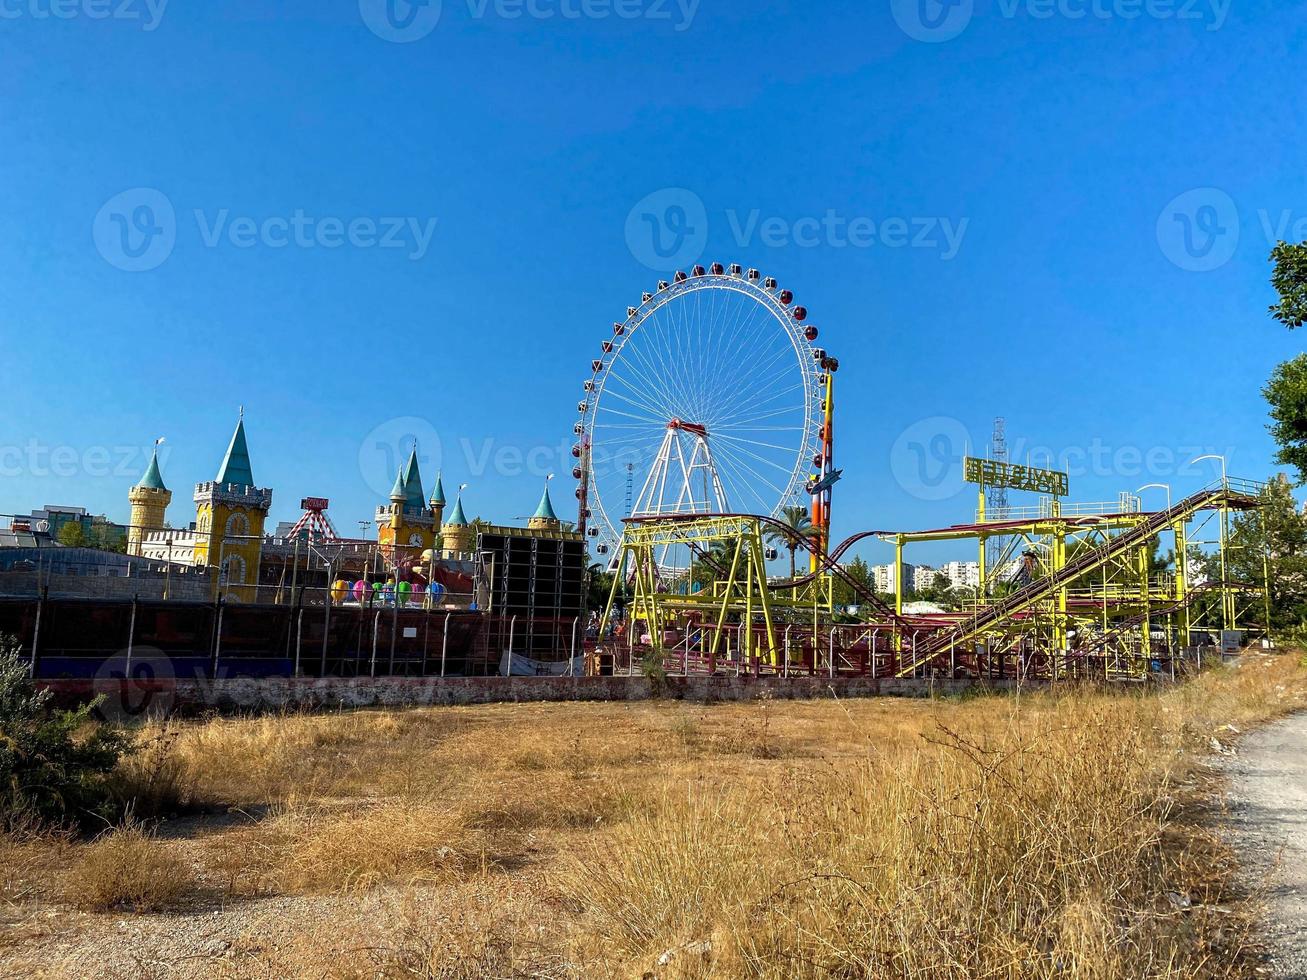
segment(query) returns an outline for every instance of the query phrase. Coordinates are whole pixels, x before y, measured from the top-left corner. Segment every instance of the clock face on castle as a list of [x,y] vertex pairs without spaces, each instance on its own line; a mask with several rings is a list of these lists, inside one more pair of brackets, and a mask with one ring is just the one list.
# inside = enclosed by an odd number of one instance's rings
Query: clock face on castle
[[414,533],[409,536],[408,545],[417,547],[423,545],[423,539],[420,533]]

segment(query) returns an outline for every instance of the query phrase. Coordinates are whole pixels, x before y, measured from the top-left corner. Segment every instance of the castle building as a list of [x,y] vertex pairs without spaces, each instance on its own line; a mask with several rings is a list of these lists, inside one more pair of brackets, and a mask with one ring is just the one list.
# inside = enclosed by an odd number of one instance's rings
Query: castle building
[[384,557],[391,562],[419,558],[423,552],[434,547],[444,503],[439,478],[433,492],[430,510],[425,499],[415,443],[406,465],[400,469],[390,495],[390,503],[377,508],[378,543]]
[[194,560],[196,564],[219,568],[218,583],[225,595],[244,601],[255,600],[262,551],[264,524],[272,503],[272,490],[256,486],[252,473],[242,414],[215,480],[197,484],[194,497],[197,508]]
[[143,542],[147,533],[164,529],[166,510],[173,496],[163,482],[158,462],[157,443],[148,467],[140,482],[129,490],[129,500],[131,508],[127,540],[127,554],[134,556],[143,556]]

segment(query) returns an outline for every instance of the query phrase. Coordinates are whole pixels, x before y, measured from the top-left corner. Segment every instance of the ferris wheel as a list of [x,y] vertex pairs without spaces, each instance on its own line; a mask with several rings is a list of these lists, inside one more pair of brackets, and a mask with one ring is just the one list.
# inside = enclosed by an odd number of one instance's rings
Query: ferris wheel
[[716,264],[678,273],[626,311],[626,319],[615,323],[592,364],[575,429],[581,522],[603,556],[620,542],[624,518],[673,514],[740,513],[770,516],[809,500],[810,473],[822,471],[823,375],[827,362],[825,352],[812,346],[819,336],[804,307],[794,305],[794,295],[754,269]]

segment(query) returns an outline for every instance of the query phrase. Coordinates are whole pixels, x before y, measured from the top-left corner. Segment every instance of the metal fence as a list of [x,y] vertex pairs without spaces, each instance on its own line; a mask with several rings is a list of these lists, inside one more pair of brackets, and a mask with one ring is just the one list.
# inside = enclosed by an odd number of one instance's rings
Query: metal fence
[[504,652],[530,655],[520,642],[528,635],[557,637],[558,658],[581,655],[585,645],[579,620],[535,620],[477,612],[463,604],[411,601],[335,602],[327,590],[304,590],[284,604],[257,604],[227,601],[185,601],[144,598],[114,600],[46,595],[34,598],[0,596],[0,634],[15,638],[34,675],[43,679],[132,677],[201,678],[324,676],[379,677],[481,675],[497,673]]

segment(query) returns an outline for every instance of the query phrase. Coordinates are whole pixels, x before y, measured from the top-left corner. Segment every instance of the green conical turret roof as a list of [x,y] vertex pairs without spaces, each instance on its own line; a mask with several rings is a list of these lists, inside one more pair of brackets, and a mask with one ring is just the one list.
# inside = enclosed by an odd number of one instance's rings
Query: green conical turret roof
[[388,498],[393,502],[400,503],[405,502],[406,498],[406,491],[403,471],[402,469],[397,472],[396,479]]
[[438,471],[437,479],[433,488],[430,504],[434,507],[439,506],[443,507],[446,503],[446,499],[441,475]]
[[460,493],[456,501],[454,510],[447,521],[443,522],[447,525],[454,526],[465,526],[468,524],[463,508]]
[[157,445],[145,473],[136,487],[163,491],[167,489],[162,479],[157,457]]
[[415,442],[403,473],[405,500],[405,507],[416,510],[424,510],[426,505],[418,461],[417,446]]
[[242,415],[237,425],[216,479],[216,483],[251,487],[255,486],[252,474]]
[[556,522],[559,520],[553,508],[548,489],[548,482],[546,482],[543,494],[536,512],[533,519],[537,519],[548,520]]

